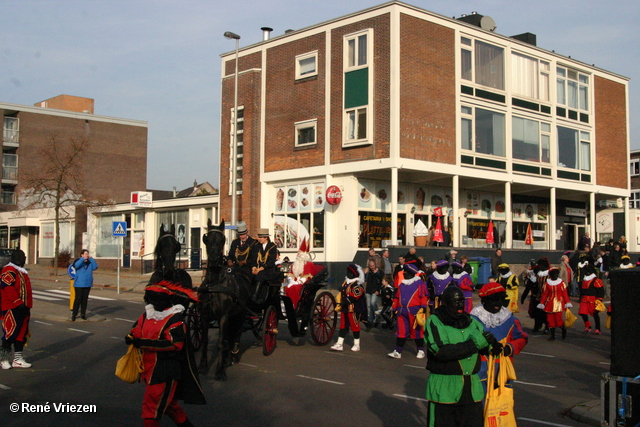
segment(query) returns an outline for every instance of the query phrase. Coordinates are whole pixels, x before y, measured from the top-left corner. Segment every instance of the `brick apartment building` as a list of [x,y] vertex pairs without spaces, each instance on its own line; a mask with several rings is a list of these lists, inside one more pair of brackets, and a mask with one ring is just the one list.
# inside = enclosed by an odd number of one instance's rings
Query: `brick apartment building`
[[[269,227],[284,256],[294,254],[302,238],[308,238],[318,261],[351,261],[360,248],[411,244],[440,218],[442,227],[450,231],[452,247],[487,248],[486,237],[490,221],[496,232],[496,243],[507,249],[572,250],[585,230],[594,233],[597,202],[621,199],[629,206],[628,78],[537,47],[532,33],[508,37],[496,33],[492,18],[474,13],[454,20],[396,0],[355,13],[271,38],[267,30],[263,41],[238,50],[238,128],[234,129],[235,50],[222,55],[222,89],[220,218],[231,219],[231,170],[237,164],[237,218],[246,221],[253,235],[258,227]],[[232,162],[232,146],[237,137],[237,158]]]
[[[84,186],[90,193],[84,197],[122,202],[128,201],[132,190],[146,190],[147,154],[147,123],[142,121],[94,115],[94,99],[61,95],[30,106],[0,103],[0,111],[3,117],[3,141],[2,188],[0,209],[0,247],[21,247],[27,254],[29,263],[42,259],[53,257],[54,228],[52,216],[39,212],[20,212],[18,204],[20,192],[28,188],[27,181],[34,171],[40,170],[48,159],[41,152],[53,138],[62,141],[87,138],[89,145],[81,161]],[[68,221],[64,221],[61,230],[61,247],[66,247],[75,253],[79,249],[71,246],[82,244],[82,233],[86,231],[86,208],[71,213]]]

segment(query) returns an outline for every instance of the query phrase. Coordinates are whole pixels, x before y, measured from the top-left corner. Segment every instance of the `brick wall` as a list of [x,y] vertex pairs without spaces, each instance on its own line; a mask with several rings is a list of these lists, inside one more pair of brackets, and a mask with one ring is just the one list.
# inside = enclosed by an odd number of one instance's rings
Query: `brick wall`
[[[331,34],[332,55],[331,76],[331,164],[353,161],[386,158],[390,157],[390,131],[389,127],[390,103],[390,14],[385,14],[335,29]],[[373,107],[373,144],[360,147],[343,148],[343,81],[344,71],[343,62],[344,36],[362,30],[373,28],[373,71],[372,75],[374,79],[373,92],[370,102]]]
[[[255,230],[261,226],[259,222],[260,190],[260,145],[261,63],[262,54],[258,52],[239,59],[238,96],[238,105],[244,107],[243,160],[243,173],[242,196],[237,198],[237,219],[247,222],[250,234],[255,236]],[[222,85],[220,181],[220,218],[226,220],[229,224],[231,217],[231,199],[229,195],[229,172],[231,117],[231,110],[234,105],[234,84],[235,60],[227,61],[225,69],[231,75],[223,80]],[[244,73],[245,70],[255,70]]]
[[401,14],[400,22],[401,52],[401,84],[400,153],[401,157],[451,164],[456,164],[455,81],[455,34],[454,30],[408,15]]
[[629,171],[629,159],[627,155],[627,135],[626,94],[624,85],[595,75],[594,81],[596,132],[595,161],[598,185],[602,185],[620,188],[627,188],[627,179]]
[[[324,164],[326,59],[325,32],[272,48],[267,51],[265,142],[265,172],[278,171],[302,167],[320,166]],[[294,123],[313,119],[317,120],[316,144],[309,147],[295,148],[295,132]],[[310,52],[318,50],[318,75],[295,81],[296,56]]]
[[20,145],[17,151],[19,157],[18,176],[19,183],[16,189],[16,193],[25,188],[28,179],[35,176],[47,167],[49,159],[42,155],[42,150],[49,145],[52,137],[65,142],[72,138],[79,140],[86,137],[90,142],[80,163],[87,197],[113,199],[117,202],[125,202],[129,200],[130,192],[134,189],[146,190],[147,150],[147,127],[132,126],[88,120],[21,112],[19,116],[20,120]]

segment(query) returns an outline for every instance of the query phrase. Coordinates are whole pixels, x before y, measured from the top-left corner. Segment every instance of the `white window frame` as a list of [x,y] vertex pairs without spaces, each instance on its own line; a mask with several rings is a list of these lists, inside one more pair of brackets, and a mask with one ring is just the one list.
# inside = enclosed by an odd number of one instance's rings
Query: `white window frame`
[[[462,74],[462,65],[459,71],[461,79],[466,82],[470,82],[476,85],[503,92],[506,90],[507,80],[507,50],[504,46],[462,34],[459,39],[460,46],[461,62],[462,62],[463,51],[470,52],[470,69],[471,79],[464,78]],[[479,43],[499,49],[502,51],[502,71],[501,87],[497,87],[494,85],[488,85],[478,82],[478,68],[476,67],[477,45]],[[489,76],[484,76],[485,80],[489,80]],[[465,41],[470,41],[470,44],[466,44]]]
[[[299,55],[296,56],[295,63],[295,79],[297,80],[312,77],[318,75],[318,50],[311,52]],[[313,71],[303,73],[303,66],[300,64],[304,61],[309,59],[314,58],[313,64],[314,63]]]
[[[576,110],[585,113],[589,113],[591,106],[591,95],[592,91],[591,86],[592,76],[576,69],[561,65],[556,65],[556,101],[558,105],[561,105],[568,109]],[[569,82],[576,84],[577,88],[576,98],[577,106],[569,106]],[[581,94],[583,89],[587,91],[586,99],[581,101]],[[563,99],[560,99],[560,93],[563,92]],[[563,91],[558,90],[562,84]]]
[[[504,112],[495,110],[481,106],[477,106],[468,104],[462,104],[460,110],[461,118],[460,123],[461,133],[461,149],[481,156],[489,156],[503,159],[507,157],[507,148],[508,141],[511,141],[511,137],[507,136],[507,123],[508,115]],[[479,109],[503,116],[503,121],[502,150],[502,154],[496,154],[495,148],[492,153],[486,153],[476,150],[477,142],[476,132],[477,122],[477,109]],[[471,124],[471,147],[469,148],[464,147],[462,143],[462,133],[463,121],[470,122]],[[470,110],[470,114],[464,110]]]
[[629,208],[634,209],[640,209],[640,191],[631,191],[629,199]]
[[637,159],[631,159],[630,164],[630,176],[639,176],[640,174],[640,158],[635,158]]
[[[576,171],[592,172],[593,156],[591,151],[593,146],[591,138],[591,132],[562,125],[558,125],[556,128],[556,138],[558,138],[556,142],[557,156],[557,167],[565,169],[570,169]],[[566,151],[560,149],[558,136],[560,127],[574,131],[577,133],[577,139],[575,149],[576,163],[577,163],[576,167],[568,166],[560,163],[560,159],[561,151]]]
[[[317,119],[313,119],[311,120],[297,122],[294,124],[295,130],[295,147],[307,147],[312,146],[317,144],[318,137],[317,130]],[[300,132],[303,130],[309,129],[313,127],[314,137],[314,141],[305,143],[300,143]]]
[[[371,144],[370,133],[370,128],[371,118],[369,106],[360,106],[344,110],[344,122],[343,126],[344,130],[344,140],[343,147],[370,144]],[[352,135],[352,128],[356,133],[359,126],[359,118],[361,116],[357,113],[364,111],[366,119],[365,130],[366,134],[364,138],[351,137]],[[352,125],[351,115],[356,120],[353,120],[354,124]]]
[[[233,186],[232,183],[232,165],[236,164],[236,195],[242,195],[242,173],[243,167],[242,165],[238,166],[238,161],[234,162],[232,158],[233,154],[234,134],[235,129],[234,128],[235,112],[234,108],[231,108],[230,121],[230,134],[229,145],[230,149],[229,158],[229,189],[228,196],[232,195],[231,190]],[[242,115],[238,117],[237,121],[239,129],[237,133],[239,135],[244,133],[244,106],[238,106],[238,111],[242,113]],[[238,153],[236,149],[236,159],[240,159],[240,164],[243,159],[243,153]],[[237,137],[237,147],[243,146],[243,141],[240,141]]]
[[[550,123],[540,121],[526,117],[513,115],[511,119],[512,123],[511,128],[511,147],[513,159],[519,162],[524,161],[532,162],[540,164],[545,164],[549,165],[551,162],[550,152],[551,136],[551,127]],[[538,140],[537,139],[538,156],[537,160],[517,158],[515,153],[518,151],[514,146],[514,135],[513,135],[515,127],[514,122],[515,119],[538,123],[537,124],[537,128]],[[544,153],[546,150],[546,160]]]
[[[550,98],[550,62],[516,51],[511,51],[511,90],[516,95],[545,102],[549,102]],[[523,70],[520,64],[527,60],[535,69],[533,70]],[[522,85],[523,79],[528,84]]]
[[17,144],[19,141],[19,118],[15,117],[4,116],[3,123],[3,142],[8,143]]
[[[345,71],[351,71],[370,66],[372,61],[373,45],[373,32],[370,28],[365,30],[361,31],[344,36],[343,61]],[[352,64],[350,63],[351,57],[350,53],[351,53],[350,45],[353,40],[354,46],[353,45],[354,54],[354,60],[359,60],[361,48],[359,44],[361,37],[364,37],[366,41],[366,48],[364,62]]]

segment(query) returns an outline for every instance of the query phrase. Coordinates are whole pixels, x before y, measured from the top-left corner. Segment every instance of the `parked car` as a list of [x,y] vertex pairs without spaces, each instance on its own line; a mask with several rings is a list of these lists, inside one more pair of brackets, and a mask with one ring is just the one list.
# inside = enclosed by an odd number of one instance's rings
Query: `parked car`
[[12,254],[15,250],[16,249],[0,248],[0,268],[4,266],[10,262]]

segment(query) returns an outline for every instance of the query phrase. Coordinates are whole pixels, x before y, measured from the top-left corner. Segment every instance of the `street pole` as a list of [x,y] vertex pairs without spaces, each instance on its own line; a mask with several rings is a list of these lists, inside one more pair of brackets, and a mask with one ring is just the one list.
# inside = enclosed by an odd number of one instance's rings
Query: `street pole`
[[231,152],[231,201],[231,225],[236,225],[237,219],[237,210],[236,206],[237,192],[237,142],[238,106],[238,62],[239,42],[240,36],[234,33],[227,31],[223,35],[229,39],[234,39],[236,43],[235,50],[235,63],[234,86],[234,107],[233,134]]

